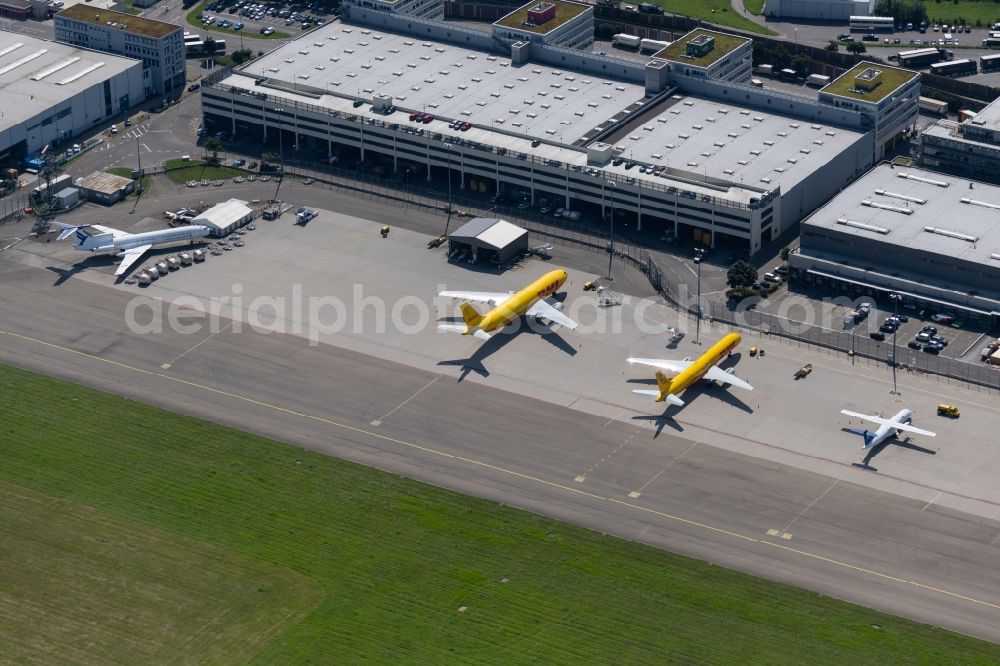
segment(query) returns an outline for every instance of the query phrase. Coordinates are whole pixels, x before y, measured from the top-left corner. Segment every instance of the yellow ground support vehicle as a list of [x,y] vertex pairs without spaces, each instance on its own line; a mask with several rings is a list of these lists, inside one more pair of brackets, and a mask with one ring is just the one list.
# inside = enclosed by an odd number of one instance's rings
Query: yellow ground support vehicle
[[937,407],[937,412],[939,415],[946,416],[954,418],[958,418],[960,415],[960,411],[956,406],[948,404],[939,404]]
[[796,380],[803,378],[807,376],[811,373],[813,368],[811,364],[807,364],[801,368],[793,375]]

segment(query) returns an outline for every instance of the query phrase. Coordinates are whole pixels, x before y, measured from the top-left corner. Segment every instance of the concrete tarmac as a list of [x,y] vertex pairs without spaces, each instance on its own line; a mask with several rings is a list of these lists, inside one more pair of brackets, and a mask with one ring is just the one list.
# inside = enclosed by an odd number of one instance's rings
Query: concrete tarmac
[[[322,282],[335,295],[356,279],[380,295],[424,295],[437,289],[432,277],[447,281],[449,288],[495,288],[497,277],[443,264],[429,268],[415,263],[406,237],[383,243],[370,223],[324,214],[303,231],[286,222],[248,234],[247,247],[164,278],[153,290],[109,286],[111,265],[98,261],[69,279],[60,276],[74,256],[68,247],[25,240],[0,254],[0,360],[440,485],[984,638],[1000,642],[1000,573],[992,565],[1000,554],[996,474],[987,445],[997,417],[989,395],[949,388],[969,410],[959,422],[932,421],[927,406],[939,400],[937,383],[904,377],[906,405],[919,404],[920,425],[940,431],[940,441],[888,446],[869,462],[881,471],[858,470],[859,437],[839,432],[836,413],[842,405],[868,412],[893,407],[891,399],[872,405],[886,387],[884,370],[765,341],[770,355],[764,360],[741,358],[735,368],[758,387],[751,395],[706,387],[686,396],[690,405],[672,418],[659,418],[661,410],[628,392],[647,373],[623,374],[623,345],[652,356],[695,355],[699,348],[687,339],[678,353],[662,350],[662,342],[628,328],[617,343],[597,335],[581,343],[568,331],[560,337],[578,346],[575,359],[538,335],[521,334],[490,353],[487,377],[473,373],[460,383],[458,366],[437,366],[437,361],[475,351],[477,341],[441,335],[340,334],[313,346],[303,335],[241,331],[223,323],[217,332],[136,334],[126,326],[124,312],[135,295],[173,300],[211,284],[216,294],[231,290],[230,279],[258,295],[283,273],[311,288]],[[818,369],[807,380],[791,384],[789,369],[810,358]],[[531,264],[500,279],[514,284],[537,272]],[[399,283],[399,272],[409,267],[414,284]],[[721,331],[704,327],[703,341]],[[781,405],[796,393],[800,401]]]

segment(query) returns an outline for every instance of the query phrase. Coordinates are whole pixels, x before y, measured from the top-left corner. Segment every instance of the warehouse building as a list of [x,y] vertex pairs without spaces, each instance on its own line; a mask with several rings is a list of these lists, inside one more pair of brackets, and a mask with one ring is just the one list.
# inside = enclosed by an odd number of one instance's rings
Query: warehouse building
[[679,237],[756,253],[870,167],[876,155],[873,136],[894,138],[906,130],[910,116],[901,110],[919,77],[875,76],[874,93],[856,93],[853,84],[832,88],[827,102],[753,87],[749,82],[751,41],[699,29],[680,39],[678,49],[642,62],[532,41],[502,46],[491,35],[456,25],[351,8],[351,23],[333,22],[236,70],[220,70],[205,79],[201,93],[206,126],[275,145],[384,163],[384,167],[450,180],[459,187],[576,210],[605,220],[613,211],[641,229],[672,231]]
[[928,168],[985,180],[994,183],[1000,183],[1000,97],[972,117],[962,122],[941,120],[925,129],[921,136],[921,163]]
[[109,173],[99,171],[93,173],[86,177],[78,180],[76,184],[80,191],[80,195],[90,201],[106,205],[111,205],[123,199],[135,189],[135,180]]
[[472,262],[485,261],[500,265],[505,265],[515,260],[528,250],[528,231],[504,220],[495,218],[473,218],[449,236],[449,257],[463,256]]
[[144,101],[142,66],[138,61],[74,47],[7,31],[0,31],[0,87],[3,91],[0,101],[0,165],[19,167],[28,156],[36,154],[49,144],[56,146],[69,142],[80,134],[106,124],[114,116]]
[[186,70],[186,51],[183,39],[183,30],[180,26],[120,12],[98,9],[85,4],[76,4],[54,15],[56,41],[136,59],[142,61],[145,95],[164,95],[179,94],[185,84]]
[[786,19],[791,18],[846,22],[853,16],[870,16],[875,14],[875,0],[766,0],[763,12],[763,16]]
[[19,19],[26,19],[32,16],[32,3],[28,0],[0,0],[0,16],[2,16]]
[[222,237],[247,224],[253,220],[256,214],[254,210],[248,206],[247,202],[233,198],[225,202],[220,203],[207,209],[192,220],[191,224],[209,227],[211,236]]
[[789,256],[791,284],[812,288],[819,286],[854,296],[884,296],[893,291],[904,296],[904,305],[912,309],[944,310],[979,317],[990,323],[1000,323],[1000,217],[1000,187],[934,172],[882,163],[802,222],[800,248]]

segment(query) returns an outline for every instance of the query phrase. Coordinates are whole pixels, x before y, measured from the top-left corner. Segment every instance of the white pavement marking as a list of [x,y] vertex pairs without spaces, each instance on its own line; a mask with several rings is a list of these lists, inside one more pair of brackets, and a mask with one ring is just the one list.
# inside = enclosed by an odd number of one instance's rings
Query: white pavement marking
[[1,252],[8,249],[12,247],[23,240],[23,238],[15,238],[11,243],[6,246],[2,248],[0,248],[0,252]]
[[581,482],[586,479],[588,475],[592,472],[601,464],[614,455],[638,434],[641,430],[637,429],[632,434],[619,444],[616,448],[592,465],[584,474],[580,475],[575,478],[576,482]]
[[630,496],[638,497],[644,489],[657,479],[678,461],[686,455],[690,451],[702,441],[700,439],[695,441],[690,445],[681,453],[675,457],[662,469],[637,490],[630,494]]
[[142,147],[146,149],[148,153],[149,152],[153,152],[145,143],[141,143]]
[[210,340],[217,335],[225,331],[232,326],[232,322],[231,322],[218,331],[210,335],[176,357],[170,361],[163,364],[160,367],[165,370],[169,368],[180,359]]
[[944,491],[940,491],[921,509],[921,512],[925,511],[928,507],[929,507],[938,499],[942,496],[943,492]]
[[[790,523],[783,530],[787,535],[787,530],[801,517],[836,486],[839,482],[841,480],[838,478],[822,493],[810,503],[792,519]],[[791,538],[791,534],[786,537],[783,533],[782,538]]]
[[401,408],[438,380],[442,376],[437,374],[433,379],[418,390],[408,398],[380,418],[372,421],[370,425],[377,426],[383,422],[396,411]]

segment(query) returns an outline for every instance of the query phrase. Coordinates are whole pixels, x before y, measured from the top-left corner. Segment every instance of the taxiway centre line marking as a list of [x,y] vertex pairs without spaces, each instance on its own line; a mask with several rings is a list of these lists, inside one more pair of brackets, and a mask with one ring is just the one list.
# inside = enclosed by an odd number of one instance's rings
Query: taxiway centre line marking
[[796,521],[801,517],[836,486],[841,479],[838,478],[825,490],[793,518],[788,525],[784,528],[783,532],[787,532]]
[[700,439],[693,442],[681,453],[675,457],[661,470],[648,481],[641,486],[638,490],[634,491],[637,496],[644,491],[644,489],[657,479],[684,456],[701,442]]
[[231,327],[233,323],[232,321],[218,331],[210,335],[197,343],[176,357],[160,366],[164,370],[168,369],[175,363],[189,353],[193,351],[213,338]]
[[929,507],[938,499],[940,498],[944,491],[940,491],[929,501],[927,503],[921,510],[921,512],[923,512]]
[[1,334],[137,372],[175,382],[290,415],[328,424],[335,427],[442,457],[449,458],[556,489],[664,518],[675,522],[731,537],[743,541],[768,546],[804,557],[886,580],[900,583],[990,608],[1000,610],[1000,605],[915,581],[901,578],[788,546],[753,537],[678,516],[616,498],[604,496],[477,460],[441,451],[314,415],[307,414],[161,373],[146,370],[28,336],[0,330]]
[[408,398],[380,418],[372,421],[370,425],[378,426],[396,411],[404,406],[413,399],[417,397],[423,391],[428,388],[442,376],[437,374],[433,379],[418,390]]

